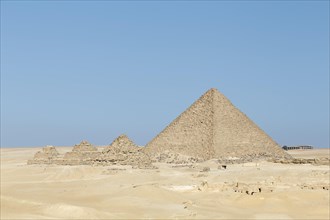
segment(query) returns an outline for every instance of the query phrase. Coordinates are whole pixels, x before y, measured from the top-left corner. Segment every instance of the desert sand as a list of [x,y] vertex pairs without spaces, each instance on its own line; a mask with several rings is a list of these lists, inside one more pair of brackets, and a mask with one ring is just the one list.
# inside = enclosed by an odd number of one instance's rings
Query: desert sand
[[[76,218],[85,219],[153,219],[157,218],[168,219],[303,219],[329,219],[329,196],[329,166],[325,165],[272,163],[264,161],[239,164],[228,164],[225,170],[217,160],[208,160],[204,162],[191,164],[183,164],[153,163],[159,169],[134,169],[130,166],[117,165],[103,166],[78,165],[74,166],[37,164],[27,165],[27,160],[31,159],[40,148],[1,148],[1,219],[72,219]],[[329,157],[329,149],[304,150],[288,151],[293,157],[309,158]],[[72,147],[55,147],[62,154],[72,151]]]

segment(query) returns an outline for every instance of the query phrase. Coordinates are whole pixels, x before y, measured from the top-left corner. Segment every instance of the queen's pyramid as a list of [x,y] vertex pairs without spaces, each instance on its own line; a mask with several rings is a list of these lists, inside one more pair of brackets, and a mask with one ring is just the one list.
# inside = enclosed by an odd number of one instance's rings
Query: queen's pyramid
[[133,141],[129,139],[126,135],[123,134],[118,137],[108,146],[102,151],[105,153],[111,152],[114,154],[125,151],[134,150],[132,151],[139,149],[139,148]]
[[247,156],[255,158],[263,157],[264,158],[277,158],[290,157],[271,138],[243,113],[239,110],[223,95],[217,89],[210,89],[169,125],[149,143],[146,146],[145,150],[149,153],[160,153],[166,151],[172,151],[178,153],[205,159],[234,157],[243,158]]

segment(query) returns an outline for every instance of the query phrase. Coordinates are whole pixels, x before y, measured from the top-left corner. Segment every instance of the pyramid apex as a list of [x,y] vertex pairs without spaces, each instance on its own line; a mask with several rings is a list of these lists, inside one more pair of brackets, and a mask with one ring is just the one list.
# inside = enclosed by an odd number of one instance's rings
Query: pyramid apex
[[219,91],[215,88],[210,88],[209,91]]
[[218,89],[214,88],[209,88],[211,89],[207,90],[207,92],[204,93],[206,94],[211,93],[214,94],[212,93],[217,93],[221,94]]
[[129,137],[125,134],[122,134],[117,137],[118,138],[127,138]]

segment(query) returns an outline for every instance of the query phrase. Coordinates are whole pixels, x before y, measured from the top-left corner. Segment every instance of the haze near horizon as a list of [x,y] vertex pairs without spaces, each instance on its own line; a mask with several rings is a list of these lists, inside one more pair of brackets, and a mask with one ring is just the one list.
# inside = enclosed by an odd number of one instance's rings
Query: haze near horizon
[[278,143],[282,145],[312,145],[318,147],[329,147],[329,1],[307,2],[115,2],[77,2],[1,1],[1,147],[34,146],[52,145],[59,146],[71,146],[85,139],[96,145],[107,145],[120,134],[125,133],[139,145],[144,145],[210,88],[216,88]]

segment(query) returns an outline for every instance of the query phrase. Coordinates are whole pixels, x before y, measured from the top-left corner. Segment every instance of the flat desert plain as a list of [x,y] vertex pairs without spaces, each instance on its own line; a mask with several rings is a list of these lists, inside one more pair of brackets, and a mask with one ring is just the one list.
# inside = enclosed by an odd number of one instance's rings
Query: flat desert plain
[[[215,160],[211,160],[201,163],[190,165],[182,165],[158,163],[153,164],[159,169],[133,169],[128,166],[82,166],[38,165],[27,165],[27,160],[33,158],[34,154],[42,148],[1,148],[1,219],[142,219],[283,219],[329,219],[330,200],[329,195],[329,166],[325,165],[316,166],[309,164],[286,164],[263,162],[227,165],[226,170]],[[293,156],[299,158],[329,157],[329,149],[316,149],[314,150],[305,150],[287,151]],[[71,151],[71,147],[57,147],[60,153]]]

